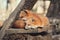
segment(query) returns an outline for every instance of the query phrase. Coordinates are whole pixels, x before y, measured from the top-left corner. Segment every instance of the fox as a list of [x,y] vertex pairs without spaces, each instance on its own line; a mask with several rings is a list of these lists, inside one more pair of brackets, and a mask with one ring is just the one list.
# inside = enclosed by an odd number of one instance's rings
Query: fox
[[37,13],[33,12],[30,10],[23,10],[25,11],[21,11],[20,15],[19,13],[19,18],[25,21],[26,24],[25,29],[34,28],[42,28],[49,25],[49,21],[47,17],[42,15],[38,15]]

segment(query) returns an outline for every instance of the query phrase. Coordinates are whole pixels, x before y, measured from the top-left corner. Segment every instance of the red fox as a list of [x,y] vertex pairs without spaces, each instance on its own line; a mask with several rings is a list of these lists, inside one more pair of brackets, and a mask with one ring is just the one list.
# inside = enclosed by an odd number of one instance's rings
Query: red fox
[[20,15],[19,16],[21,19],[25,20],[26,24],[25,28],[28,29],[29,28],[33,28],[44,27],[49,25],[49,21],[47,17],[45,16],[39,15],[29,10],[24,10],[26,11],[21,11]]

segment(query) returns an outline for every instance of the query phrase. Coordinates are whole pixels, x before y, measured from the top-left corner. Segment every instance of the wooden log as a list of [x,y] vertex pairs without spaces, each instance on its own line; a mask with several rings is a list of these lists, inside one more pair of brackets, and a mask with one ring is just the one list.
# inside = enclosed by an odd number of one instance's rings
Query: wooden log
[[7,29],[6,32],[7,34],[18,33],[38,33],[38,30],[36,29],[31,29],[27,30],[23,29]]
[[52,36],[49,34],[43,36],[39,34],[38,36],[36,32],[36,35],[32,34],[31,36],[31,34],[19,33],[14,33],[12,34],[6,34],[3,39],[4,40],[15,40],[15,39],[19,40],[17,39],[22,40],[52,40]]
[[[15,28],[17,29],[13,28],[8,28],[10,29],[6,29],[6,33],[8,34],[17,33],[39,33],[44,32],[50,33],[53,32],[49,29],[51,28],[45,28],[39,29],[41,28],[31,29],[23,29]],[[47,32],[47,30],[48,30],[48,31]],[[49,32],[49,31],[50,31],[51,32]]]

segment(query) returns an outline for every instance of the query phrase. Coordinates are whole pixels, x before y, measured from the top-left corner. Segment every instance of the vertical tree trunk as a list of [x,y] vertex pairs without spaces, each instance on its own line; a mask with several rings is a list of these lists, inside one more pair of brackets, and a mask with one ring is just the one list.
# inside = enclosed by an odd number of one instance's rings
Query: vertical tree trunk
[[50,6],[48,10],[47,16],[50,17],[55,18],[59,18],[60,14],[60,11],[59,13],[60,7],[59,9],[60,5],[60,0],[51,0]]

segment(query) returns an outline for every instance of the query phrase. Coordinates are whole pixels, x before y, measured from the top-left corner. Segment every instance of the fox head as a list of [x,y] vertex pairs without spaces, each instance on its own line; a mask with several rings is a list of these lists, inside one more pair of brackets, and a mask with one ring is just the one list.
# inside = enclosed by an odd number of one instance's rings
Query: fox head
[[32,12],[28,10],[24,10],[23,12],[22,10],[19,16],[21,18],[26,18],[31,17],[31,14]]

